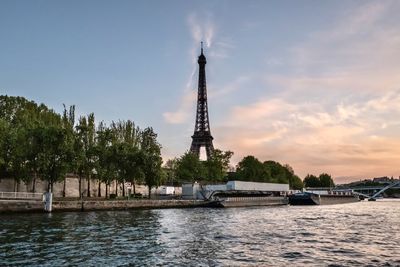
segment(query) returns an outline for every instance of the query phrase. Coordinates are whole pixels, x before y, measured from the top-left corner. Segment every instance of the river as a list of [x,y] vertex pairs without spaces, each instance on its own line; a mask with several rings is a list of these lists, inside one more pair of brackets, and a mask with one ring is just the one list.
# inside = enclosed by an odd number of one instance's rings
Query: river
[[391,201],[365,202],[326,206],[292,206],[216,209],[199,208],[193,209],[171,209],[91,212],[71,212],[47,214],[16,214],[0,215],[0,266],[59,266],[63,265],[86,266],[272,266],[400,266],[400,201]]

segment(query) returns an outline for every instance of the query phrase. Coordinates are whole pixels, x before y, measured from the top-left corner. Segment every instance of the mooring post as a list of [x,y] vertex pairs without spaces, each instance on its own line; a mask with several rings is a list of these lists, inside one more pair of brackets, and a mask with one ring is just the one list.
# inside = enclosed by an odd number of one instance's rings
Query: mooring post
[[51,212],[52,210],[52,192],[45,192],[43,195],[44,206],[44,210],[47,212]]

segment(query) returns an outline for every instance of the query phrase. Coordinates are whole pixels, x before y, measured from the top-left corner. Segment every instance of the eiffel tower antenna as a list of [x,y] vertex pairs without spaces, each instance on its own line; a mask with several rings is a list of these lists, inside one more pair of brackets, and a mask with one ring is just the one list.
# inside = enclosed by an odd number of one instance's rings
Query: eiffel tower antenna
[[200,148],[204,146],[206,150],[207,160],[210,159],[214,150],[213,143],[213,138],[211,134],[210,127],[208,110],[207,95],[206,81],[205,66],[207,62],[205,57],[203,53],[203,42],[201,42],[201,53],[198,58],[199,70],[198,91],[198,95],[196,116],[194,133],[192,136],[192,141],[190,151],[200,157]]

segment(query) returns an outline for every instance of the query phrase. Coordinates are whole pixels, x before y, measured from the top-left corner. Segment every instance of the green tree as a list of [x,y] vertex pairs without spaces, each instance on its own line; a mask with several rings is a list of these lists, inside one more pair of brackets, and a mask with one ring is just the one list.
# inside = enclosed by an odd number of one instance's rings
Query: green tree
[[323,173],[319,175],[320,185],[322,187],[334,187],[335,185],[331,176],[331,175],[324,173]]
[[224,152],[218,149],[215,149],[212,154],[210,158],[207,161],[203,162],[204,163],[206,172],[205,177],[206,180],[216,182],[223,181],[227,174],[227,173],[229,166],[230,158],[232,157],[233,153],[234,152],[228,151]]
[[149,194],[149,199],[151,196],[151,189],[154,187],[159,186],[162,181],[164,177],[164,174],[161,167],[162,166],[161,149],[161,145],[157,141],[157,135],[152,128],[145,128],[142,133],[141,144],[141,148],[143,155],[143,165],[144,183],[148,186]]
[[68,145],[67,134],[65,129],[58,127],[54,125],[49,126],[37,128],[35,132],[35,136],[43,148],[41,152],[39,153],[38,158],[39,169],[41,177],[48,182],[48,190],[52,191],[54,182],[60,181],[64,179],[69,166],[66,160],[71,157],[67,154],[71,152],[70,151]]
[[238,163],[237,168],[236,175],[238,179],[246,181],[261,182],[266,182],[270,180],[270,174],[263,164],[263,163],[253,156],[246,156]]
[[289,182],[289,178],[293,175],[292,172],[293,171],[291,168],[289,169],[286,168],[279,163],[274,161],[266,161],[263,163],[264,167],[268,170],[266,172],[271,176],[264,180],[266,182],[283,183],[287,183]]
[[176,173],[177,172],[178,160],[178,159],[176,158],[167,160],[164,166],[164,170],[166,174],[166,182],[170,184],[174,184],[176,183],[178,179]]
[[312,175],[308,174],[304,179],[303,182],[305,187],[311,187],[309,188],[317,187],[321,187],[319,178],[314,175]]
[[133,193],[136,194],[135,184],[143,179],[144,176],[143,171],[143,154],[140,150],[141,134],[139,127],[135,127],[134,121],[127,120],[129,121],[120,121],[116,123],[112,123],[112,127],[117,137],[118,142],[116,143],[118,155],[119,160],[118,160],[117,164],[119,176],[118,175],[119,180],[123,185],[123,194],[125,197],[125,186],[124,188],[125,180],[133,184]]
[[177,160],[176,165],[176,176],[179,181],[184,182],[192,182],[196,181],[201,180],[205,177],[205,168],[199,158],[196,154],[189,152],[187,152],[179,158]]
[[98,127],[97,132],[96,154],[98,158],[97,173],[100,180],[105,183],[106,187],[106,193],[105,197],[108,198],[109,194],[108,189],[112,181],[117,175],[117,168],[116,164],[117,160],[114,147],[115,141],[115,137],[113,133],[110,129],[105,126],[103,122],[101,122]]
[[304,186],[303,183],[303,182],[297,175],[293,175],[290,180],[289,183],[291,189],[296,190],[302,190]]

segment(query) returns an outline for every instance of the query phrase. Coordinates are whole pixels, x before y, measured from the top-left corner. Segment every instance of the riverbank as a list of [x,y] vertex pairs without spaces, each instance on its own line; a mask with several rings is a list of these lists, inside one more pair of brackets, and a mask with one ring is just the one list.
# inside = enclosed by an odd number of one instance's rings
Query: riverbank
[[[140,209],[154,209],[177,208],[192,208],[204,206],[208,202],[200,200],[180,200],[175,199],[165,200],[141,199],[127,200],[89,200],[57,200],[53,201],[52,212],[73,211],[85,211],[108,210],[117,210]],[[42,201],[20,200],[0,200],[0,213],[12,213],[35,212],[44,212],[44,205]]]

